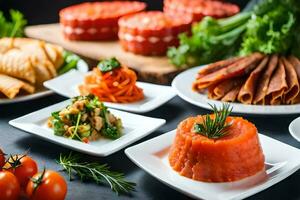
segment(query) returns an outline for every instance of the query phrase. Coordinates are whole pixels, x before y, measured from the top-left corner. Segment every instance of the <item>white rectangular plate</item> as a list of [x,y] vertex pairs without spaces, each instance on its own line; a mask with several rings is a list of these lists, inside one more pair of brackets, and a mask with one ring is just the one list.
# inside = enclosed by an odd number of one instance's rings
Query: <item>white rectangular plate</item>
[[[155,109],[162,105],[174,97],[176,94],[172,87],[140,82],[136,82],[138,86],[143,89],[144,94],[145,98],[141,101],[130,103],[114,103],[106,102],[105,105],[109,107],[138,113],[142,113],[150,111]],[[70,98],[80,95],[78,88],[79,85],[83,83],[84,78],[87,73],[84,73],[73,70],[63,75],[51,80],[44,82],[44,86],[49,89],[63,96]]]
[[267,178],[263,177],[259,174],[236,182],[220,183],[209,183],[193,180],[180,175],[170,167],[168,160],[168,155],[169,149],[175,137],[176,132],[175,130],[126,149],[125,152],[130,159],[140,167],[160,181],[177,190],[189,196],[200,199],[213,200],[224,200],[243,199],[261,191],[279,182],[289,176],[300,168],[300,150],[266,136],[259,134],[260,141],[265,155]]
[[162,119],[146,117],[117,110],[110,109],[111,112],[122,120],[124,131],[123,135],[119,138],[115,140],[106,139],[102,139],[88,143],[83,143],[79,141],[73,140],[58,136],[54,135],[53,130],[47,126],[47,121],[52,112],[61,110],[72,102],[69,100],[62,102],[43,109],[37,111],[16,119],[10,121],[9,124],[15,127],[47,140],[54,143],[59,144],[68,148],[88,154],[98,156],[106,156],[111,154],[144,137],[152,132],[164,124],[166,120]]

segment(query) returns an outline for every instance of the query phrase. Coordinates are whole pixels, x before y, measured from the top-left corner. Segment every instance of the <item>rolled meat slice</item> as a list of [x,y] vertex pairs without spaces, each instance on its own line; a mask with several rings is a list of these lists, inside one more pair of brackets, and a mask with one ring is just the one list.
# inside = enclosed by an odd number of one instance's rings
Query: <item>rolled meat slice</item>
[[[298,82],[300,79],[300,60],[296,57],[291,55],[291,56],[288,57],[289,62],[292,64],[295,69],[296,72],[298,77]],[[300,92],[296,98],[292,100],[291,104],[295,104],[300,103]]]
[[265,103],[265,97],[267,93],[270,80],[271,80],[272,75],[278,64],[278,55],[274,54],[275,55],[272,55],[268,63],[268,65],[266,69],[259,79],[259,83],[257,86],[254,99],[253,100],[253,104],[260,104],[264,105]]
[[245,57],[233,57],[235,58],[231,58],[229,59],[223,60],[207,65],[199,70],[198,74],[198,78],[200,78],[204,76],[205,75],[212,73],[230,65],[240,60]]
[[198,79],[194,82],[193,87],[196,90],[200,90],[209,86],[217,83],[230,78],[235,77],[242,76],[250,72],[256,67],[258,62],[264,57],[264,55],[260,53],[254,53],[249,56],[222,69],[207,75]]
[[6,96],[10,99],[12,99],[19,93],[21,89],[29,93],[33,93],[34,91],[34,87],[29,84],[15,78],[2,74],[0,74],[0,92]]
[[246,104],[251,104],[253,100],[255,93],[256,87],[258,83],[259,78],[261,74],[267,65],[269,58],[267,55],[256,68],[251,73],[242,87],[238,95],[238,100],[243,103]]
[[299,93],[299,83],[298,79],[297,74],[294,67],[286,58],[282,57],[282,60],[284,64],[286,73],[286,79],[288,87],[284,94],[284,103],[289,104],[291,104],[294,99],[296,98]]
[[237,86],[241,86],[243,82],[243,79],[241,78],[233,78],[235,79],[231,79],[225,80],[226,81],[220,83],[213,87],[208,89],[208,97],[211,99],[218,100],[222,98],[223,97],[234,88]]
[[279,59],[279,64],[276,70],[272,76],[268,89],[266,97],[266,103],[268,103],[272,105],[279,105],[283,101],[283,97],[285,92],[288,88],[288,86],[286,80],[286,74],[284,65],[282,59]]
[[228,102],[235,102],[237,98],[239,92],[242,86],[242,83],[241,85],[237,85],[230,90],[221,100],[221,101]]

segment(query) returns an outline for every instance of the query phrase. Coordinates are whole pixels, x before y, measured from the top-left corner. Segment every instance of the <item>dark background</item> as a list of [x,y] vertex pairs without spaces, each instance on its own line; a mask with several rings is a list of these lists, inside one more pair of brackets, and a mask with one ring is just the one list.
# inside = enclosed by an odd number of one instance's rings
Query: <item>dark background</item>
[[[51,23],[58,22],[58,14],[59,10],[65,7],[78,3],[87,2],[82,0],[0,0],[0,9],[7,14],[9,9],[15,9],[19,10],[24,14],[26,19],[27,19],[29,24],[38,24]],[[162,10],[163,0],[143,0],[143,2],[147,2],[149,10]],[[242,7],[249,1],[245,0],[231,0],[228,2],[234,2]]]

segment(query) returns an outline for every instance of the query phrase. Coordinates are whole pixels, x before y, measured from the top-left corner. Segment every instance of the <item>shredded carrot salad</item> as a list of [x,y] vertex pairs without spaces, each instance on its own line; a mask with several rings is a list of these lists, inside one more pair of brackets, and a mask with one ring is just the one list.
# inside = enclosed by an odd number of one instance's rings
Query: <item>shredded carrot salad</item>
[[99,100],[106,102],[122,103],[126,103],[135,102],[144,99],[144,95],[142,89],[136,86],[136,82],[137,78],[136,73],[127,67],[123,66],[107,72],[101,72],[98,68],[94,68],[91,74],[90,74],[85,77],[84,84],[79,86],[79,89],[82,95],[90,93],[98,96]]

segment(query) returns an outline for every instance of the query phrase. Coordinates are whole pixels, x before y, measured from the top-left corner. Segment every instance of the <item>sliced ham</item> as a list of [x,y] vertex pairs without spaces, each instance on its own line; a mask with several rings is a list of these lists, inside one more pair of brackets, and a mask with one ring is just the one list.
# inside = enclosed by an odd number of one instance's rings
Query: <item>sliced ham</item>
[[241,88],[241,85],[237,85],[231,89],[221,100],[222,101],[228,102],[232,102],[236,101],[238,94]]
[[276,55],[272,55],[268,63],[267,67],[261,75],[261,76],[259,79],[259,83],[257,86],[254,99],[253,100],[253,104],[260,104],[264,105],[265,103],[265,97],[268,91],[269,82],[270,82],[272,75],[276,68],[278,64],[278,55],[274,54]]
[[240,60],[245,57],[236,57],[232,58],[224,60],[219,61],[208,65],[200,69],[198,73],[198,78],[203,77],[203,76],[217,71],[228,66],[229,65],[230,65]]
[[250,75],[247,79],[245,83],[242,87],[238,95],[238,100],[243,103],[246,104],[250,104],[254,101],[253,100],[258,82],[260,76],[265,68],[266,68],[269,58],[267,55],[253,71],[252,71]]
[[200,90],[207,87],[227,79],[244,75],[250,72],[256,67],[258,62],[264,57],[264,55],[260,53],[254,53],[249,56],[238,61],[222,69],[209,74],[197,79],[193,84],[193,88],[196,90]]
[[266,101],[272,105],[278,105],[282,103],[285,91],[287,91],[288,87],[286,80],[286,74],[284,65],[282,60],[280,58],[279,60],[279,64],[271,78],[267,93],[266,100]]
[[294,99],[296,98],[299,93],[299,83],[298,79],[297,74],[294,67],[286,58],[282,57],[282,60],[284,64],[286,73],[286,80],[288,87],[284,94],[284,103],[289,104],[291,104]]
[[233,88],[242,84],[243,80],[242,78],[233,78],[235,79],[231,79],[225,80],[226,81],[220,83],[213,87],[208,89],[208,97],[215,100],[218,100],[225,96],[228,92],[232,90]]

